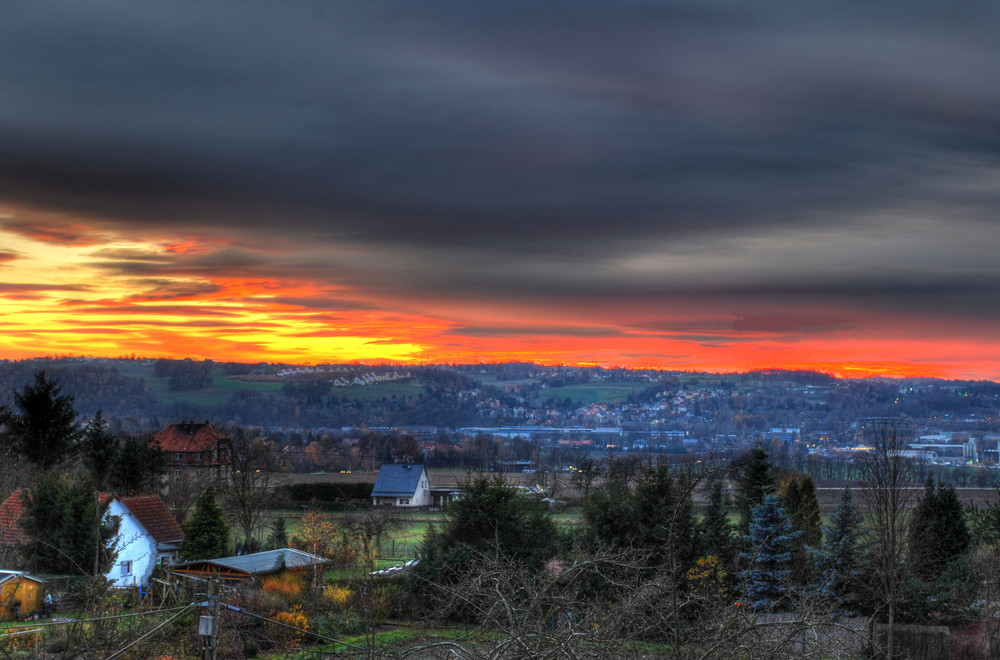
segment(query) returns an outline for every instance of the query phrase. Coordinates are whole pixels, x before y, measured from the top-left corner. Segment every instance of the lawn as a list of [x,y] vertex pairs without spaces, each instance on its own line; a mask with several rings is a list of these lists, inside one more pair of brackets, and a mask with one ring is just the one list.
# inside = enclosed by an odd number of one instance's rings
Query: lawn
[[501,388],[536,384],[541,381],[532,378],[500,380],[496,376],[488,375],[473,375],[470,377],[484,384]]
[[605,383],[584,384],[552,388],[540,391],[536,396],[535,403],[539,404],[551,398],[562,400],[568,399],[586,405],[594,403],[618,403],[626,400],[629,395],[638,394],[648,388],[647,384],[635,382],[603,382]]
[[379,400],[385,398],[392,399],[393,397],[406,399],[414,398],[426,392],[425,388],[420,385],[409,382],[388,382],[369,385],[356,385],[344,387],[332,387],[331,396],[346,400]]
[[[474,645],[483,643],[496,636],[464,628],[442,628],[426,629],[404,626],[376,632],[374,643],[376,648],[387,650],[393,648],[399,649],[421,643],[429,644],[447,640],[462,641]],[[365,635],[354,635],[341,638],[342,643],[322,644],[311,647],[308,651],[279,653],[265,656],[271,660],[304,660],[308,658],[315,658],[317,654],[326,653],[335,654],[339,657],[369,657],[364,649],[370,641]]]

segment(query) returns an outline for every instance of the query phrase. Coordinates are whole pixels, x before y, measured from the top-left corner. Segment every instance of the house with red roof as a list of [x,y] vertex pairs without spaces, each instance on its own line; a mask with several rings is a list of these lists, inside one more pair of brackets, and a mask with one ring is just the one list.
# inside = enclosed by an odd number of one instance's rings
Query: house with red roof
[[[168,508],[157,495],[122,498],[110,493],[101,493],[100,500],[108,505],[106,516],[117,516],[120,522],[115,544],[117,554],[115,565],[104,575],[117,588],[147,583],[156,563],[168,565],[177,561],[182,537],[182,531]],[[30,541],[21,524],[21,518],[25,513],[28,501],[24,491],[18,489],[0,504],[0,544],[19,545]]]
[[226,434],[214,428],[209,422],[199,423],[187,421],[169,425],[154,436],[154,440],[166,452],[167,478],[168,485],[172,485],[177,479],[187,477],[200,477],[206,480],[219,479],[224,476],[225,467],[228,463],[229,439]]

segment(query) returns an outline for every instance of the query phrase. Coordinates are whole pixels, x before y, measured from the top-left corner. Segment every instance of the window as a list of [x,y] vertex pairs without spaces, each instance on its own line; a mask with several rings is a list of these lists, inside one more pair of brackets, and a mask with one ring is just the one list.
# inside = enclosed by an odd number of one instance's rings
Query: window
[[184,457],[182,452],[175,452],[174,457],[175,460],[183,460],[183,456]]
[[201,461],[202,459],[202,454],[203,453],[199,452],[195,454],[195,460],[197,461]]
[[132,561],[128,560],[120,562],[121,572],[121,576],[128,576],[132,575]]
[[408,505],[409,503],[409,498],[399,498],[398,503],[400,505]]
[[181,476],[183,470],[179,467],[177,467],[174,472],[175,476]]

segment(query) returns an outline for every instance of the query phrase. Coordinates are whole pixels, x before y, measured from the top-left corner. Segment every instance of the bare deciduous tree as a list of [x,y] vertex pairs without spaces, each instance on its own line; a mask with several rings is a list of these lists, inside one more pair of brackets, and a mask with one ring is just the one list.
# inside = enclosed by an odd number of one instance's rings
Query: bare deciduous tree
[[[760,612],[735,604],[724,592],[681,589],[670,575],[649,566],[648,555],[636,551],[604,549],[589,551],[577,549],[569,560],[553,563],[541,572],[528,570],[521,564],[493,553],[478,555],[478,569],[460,582],[435,590],[442,601],[430,612],[467,611],[478,623],[481,634],[473,644],[458,640],[427,645],[418,644],[397,653],[400,658],[453,657],[481,660],[562,658],[585,660],[614,657],[659,657],[656,644],[663,644],[662,655],[677,660],[704,660],[720,658],[856,658],[863,645],[863,624],[833,617],[827,604],[818,599],[802,596],[784,613]],[[598,579],[608,590],[596,597],[585,588]]]
[[390,507],[371,507],[349,512],[344,518],[342,523],[350,535],[361,542],[363,555],[362,560],[368,570],[374,570],[374,562],[381,553],[381,543],[383,535],[388,531],[398,526],[401,522],[396,510]]
[[893,420],[879,420],[874,424],[870,450],[860,459],[861,485],[860,496],[867,520],[867,545],[872,570],[867,585],[884,612],[876,611],[876,616],[884,615],[887,622],[884,656],[892,659],[895,645],[894,630],[898,609],[906,587],[908,538],[911,512],[916,497],[921,489],[917,486],[918,462],[905,452],[905,440],[897,422]]
[[271,481],[279,465],[273,445],[255,430],[238,428],[227,429],[230,440],[228,445],[226,475],[219,489],[224,507],[230,517],[241,529],[245,544],[255,545],[255,532],[261,527],[263,512],[271,495]]

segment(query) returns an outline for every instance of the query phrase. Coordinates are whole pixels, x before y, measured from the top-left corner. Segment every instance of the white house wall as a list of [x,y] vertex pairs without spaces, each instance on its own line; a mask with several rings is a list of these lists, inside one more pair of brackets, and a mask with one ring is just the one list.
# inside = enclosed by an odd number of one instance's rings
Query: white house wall
[[429,485],[430,486],[428,477],[425,470],[421,470],[420,480],[415,491],[414,496],[411,500],[411,506],[419,506],[417,507],[429,506],[432,504]]
[[[147,583],[154,567],[157,555],[156,542],[152,536],[132,513],[119,500],[115,499],[110,504],[107,515],[119,517],[121,521],[116,542],[118,555],[110,571],[104,575],[116,587],[128,587]],[[122,567],[124,562],[131,562],[131,572],[123,575]]]

